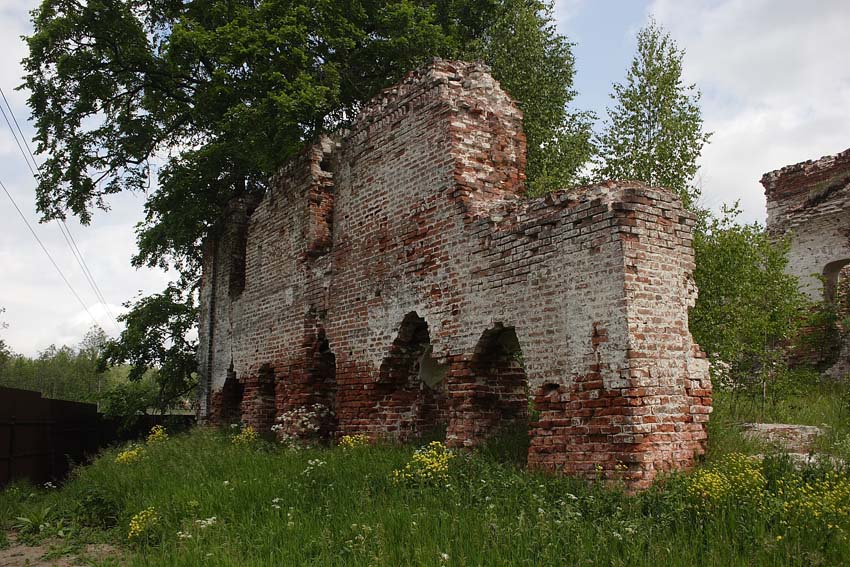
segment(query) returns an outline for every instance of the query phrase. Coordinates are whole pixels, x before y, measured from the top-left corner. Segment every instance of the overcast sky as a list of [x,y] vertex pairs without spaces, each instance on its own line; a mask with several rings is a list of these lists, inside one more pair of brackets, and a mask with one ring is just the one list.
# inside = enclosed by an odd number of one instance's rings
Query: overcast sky
[[[746,221],[765,219],[765,202],[759,179],[763,173],[789,164],[843,151],[850,146],[850,3],[846,0],[686,0],[559,0],[556,4],[559,29],[575,43],[577,108],[592,110],[604,118],[612,82],[621,82],[635,50],[635,33],[652,14],[686,51],[684,65],[686,80],[701,89],[705,128],[714,135],[702,158],[700,172],[704,204],[716,209],[723,203],[740,200]],[[109,213],[98,212],[87,228],[69,219],[69,226],[109,306],[99,303],[55,224],[40,225],[34,209],[34,183],[5,124],[0,119],[0,177],[93,316],[108,334],[117,333],[109,314],[122,312],[121,304],[140,292],[149,293],[161,290],[169,278],[159,270],[133,270],[128,263],[135,249],[134,225],[141,220],[144,196],[125,194],[112,199]],[[0,319],[10,326],[0,334],[17,352],[33,355],[53,343],[75,345],[94,322],[63,283],[4,194],[0,190],[0,306],[7,309]],[[21,82],[20,60],[27,54],[20,36],[30,33],[29,12],[38,2],[30,0],[0,0],[0,83],[27,137],[32,135],[24,93],[12,90]]]

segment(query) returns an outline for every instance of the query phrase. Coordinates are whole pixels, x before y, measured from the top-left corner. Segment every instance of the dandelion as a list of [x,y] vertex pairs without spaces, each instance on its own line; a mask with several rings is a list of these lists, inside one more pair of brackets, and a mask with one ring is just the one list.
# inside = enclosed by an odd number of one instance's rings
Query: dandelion
[[444,562],[448,562],[450,558],[449,554],[442,552],[439,555],[440,561],[446,563]]

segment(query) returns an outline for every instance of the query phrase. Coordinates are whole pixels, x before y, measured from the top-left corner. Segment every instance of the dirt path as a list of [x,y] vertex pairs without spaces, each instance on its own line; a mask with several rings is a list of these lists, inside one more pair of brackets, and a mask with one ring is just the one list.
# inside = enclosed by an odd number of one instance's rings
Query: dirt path
[[[86,567],[94,564],[119,567],[122,563],[119,550],[107,544],[90,544],[85,546],[80,550],[70,551],[66,554],[62,554],[63,547],[67,547],[67,543],[61,540],[48,541],[34,546],[25,545],[17,542],[15,534],[9,534],[8,539],[11,545],[4,549],[0,549],[0,567]],[[105,562],[106,558],[112,558],[112,562]]]

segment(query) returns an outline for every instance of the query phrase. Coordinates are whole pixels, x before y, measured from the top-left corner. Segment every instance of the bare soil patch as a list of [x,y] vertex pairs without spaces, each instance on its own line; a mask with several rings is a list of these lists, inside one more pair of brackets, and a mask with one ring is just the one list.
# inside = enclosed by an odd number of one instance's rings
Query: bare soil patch
[[64,540],[49,540],[36,545],[28,545],[18,542],[15,533],[8,535],[10,546],[4,549],[0,549],[0,567],[85,567],[104,559],[112,557],[116,566],[122,565],[120,551],[113,546],[106,544],[89,544],[76,549],[70,546]]

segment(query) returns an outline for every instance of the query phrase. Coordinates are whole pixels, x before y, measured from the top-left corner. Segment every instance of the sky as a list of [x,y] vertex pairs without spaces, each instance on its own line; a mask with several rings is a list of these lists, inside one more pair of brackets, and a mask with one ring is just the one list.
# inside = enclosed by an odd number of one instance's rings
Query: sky
[[[635,34],[652,17],[663,26],[684,51],[684,80],[700,89],[705,130],[714,133],[700,160],[699,180],[704,205],[717,210],[722,204],[740,201],[743,221],[765,221],[765,200],[759,180],[763,173],[791,164],[842,151],[850,147],[850,15],[848,0],[634,0],[556,0],[555,8],[558,30],[573,42],[576,67],[574,109],[593,110],[603,125],[613,83],[623,81],[636,46]],[[135,250],[135,226],[142,218],[145,195],[123,194],[110,199],[111,211],[95,213],[91,225],[83,227],[69,217],[67,224],[106,302],[99,302],[55,223],[39,224],[35,204],[33,180],[5,123],[0,120],[0,178],[82,301],[82,306],[59,276],[4,193],[0,192],[0,307],[7,309],[0,317],[9,326],[0,335],[15,351],[32,356],[52,344],[76,345],[96,321],[111,336],[119,331],[111,317],[124,311],[122,304],[135,296],[160,291],[172,277],[160,270],[131,268],[130,259]],[[25,92],[13,90],[22,82],[20,60],[27,54],[21,36],[30,33],[29,11],[38,3],[34,0],[0,0],[0,84],[28,140],[32,137]]]

